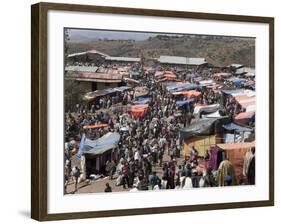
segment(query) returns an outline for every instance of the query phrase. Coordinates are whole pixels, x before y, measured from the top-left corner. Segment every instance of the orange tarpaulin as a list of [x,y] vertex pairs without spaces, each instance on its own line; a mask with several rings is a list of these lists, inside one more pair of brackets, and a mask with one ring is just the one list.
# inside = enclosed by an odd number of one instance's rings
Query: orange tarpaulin
[[238,114],[235,118],[235,120],[248,119],[252,117],[255,113],[255,111],[249,111],[247,112],[243,112]]
[[176,75],[174,74],[164,74],[164,77],[167,78],[176,78]]
[[234,98],[238,101],[246,99],[249,99],[250,97],[246,95],[236,95]]
[[170,71],[164,71],[164,74],[174,74],[174,72]]
[[145,115],[147,112],[148,108],[148,104],[142,104],[140,105],[135,105],[131,106],[131,112],[133,117],[136,118],[140,118],[144,116],[145,116]]
[[245,154],[253,147],[255,147],[255,141],[251,142],[236,143],[224,144],[217,144],[218,147],[224,150],[225,150],[226,154],[227,157],[234,167],[235,171],[236,178],[239,179],[243,179],[243,166]]
[[158,84],[158,82],[171,81],[176,81],[176,78],[170,77],[166,77],[164,78],[163,78],[157,81]]
[[98,124],[96,125],[86,125],[82,127],[85,129],[89,129],[104,128],[109,126],[106,124]]
[[244,108],[248,107],[246,106],[255,105],[256,104],[255,99],[250,101],[244,102],[239,102],[240,105]]
[[200,97],[202,95],[201,92],[195,90],[191,90],[189,91],[184,91],[174,92],[173,95],[183,95],[189,98],[198,97]]

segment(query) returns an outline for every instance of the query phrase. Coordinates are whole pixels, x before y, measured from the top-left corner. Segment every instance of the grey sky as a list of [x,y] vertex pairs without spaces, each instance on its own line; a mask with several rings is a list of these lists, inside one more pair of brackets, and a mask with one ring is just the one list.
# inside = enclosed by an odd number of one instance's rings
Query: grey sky
[[143,40],[147,39],[152,36],[152,37],[158,35],[154,33],[129,32],[111,31],[96,30],[92,30],[72,29],[68,29],[70,40],[82,40],[99,39],[103,39],[105,38],[110,39],[129,40],[127,39],[139,40]]

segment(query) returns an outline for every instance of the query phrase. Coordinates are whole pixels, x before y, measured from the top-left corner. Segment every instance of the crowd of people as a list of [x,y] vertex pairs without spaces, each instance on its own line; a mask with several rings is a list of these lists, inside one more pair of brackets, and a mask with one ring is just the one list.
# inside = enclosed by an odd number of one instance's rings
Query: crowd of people
[[[219,104],[221,113],[231,118],[244,110],[241,107],[235,100],[227,98],[219,91],[216,91],[210,88],[201,87],[197,90],[202,94],[189,104],[182,106],[176,106],[176,100],[186,100],[186,96],[176,96],[167,91],[166,86],[158,82],[155,77],[152,75],[139,80],[139,86],[145,86],[148,90],[146,97],[149,98],[149,106],[144,116],[136,118],[131,115],[127,110],[127,106],[132,104],[135,99],[134,88],[119,93],[113,97],[107,96],[100,97],[94,103],[85,105],[76,105],[76,111],[71,113],[67,113],[65,118],[66,142],[68,142],[66,149],[66,180],[73,176],[77,185],[80,172],[78,167],[71,168],[71,157],[75,156],[79,147],[79,142],[83,132],[89,139],[97,139],[109,132],[116,132],[120,134],[120,140],[117,148],[112,151],[111,158],[104,165],[103,175],[109,177],[109,180],[114,180],[114,184],[123,186],[124,189],[139,190],[184,189],[202,187],[207,187],[226,186],[240,184],[254,184],[254,149],[247,164],[247,169],[245,173],[246,182],[236,183],[234,171],[235,168],[226,157],[215,171],[209,165],[210,156],[207,152],[204,157],[198,155],[197,149],[193,146],[188,155],[183,156],[181,153],[183,142],[179,135],[180,130],[192,123],[195,119],[193,112],[196,104],[202,104],[206,105]],[[86,125],[97,125],[99,124],[107,124],[107,128],[101,128],[88,130],[83,128]],[[105,188],[105,192],[111,192],[115,190],[113,185],[107,182]],[[189,79],[190,82],[197,82],[193,79]],[[210,78],[210,74],[207,74],[205,78]]]

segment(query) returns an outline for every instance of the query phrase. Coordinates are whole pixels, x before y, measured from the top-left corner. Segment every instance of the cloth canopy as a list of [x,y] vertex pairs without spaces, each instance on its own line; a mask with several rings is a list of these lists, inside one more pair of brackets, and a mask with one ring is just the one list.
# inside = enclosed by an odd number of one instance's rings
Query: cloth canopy
[[150,102],[150,98],[143,98],[141,97],[139,98],[132,103],[136,104],[148,104]]
[[104,153],[109,150],[117,147],[120,139],[120,134],[119,134],[115,132],[109,132],[100,138],[96,140],[92,140],[88,139],[85,140],[83,150],[84,154],[99,155]]
[[148,108],[148,104],[143,104],[139,105],[133,105],[131,108],[131,113],[134,118],[140,118],[144,117],[147,112]]
[[238,125],[234,123],[230,123],[222,126],[227,130],[231,131],[235,131],[242,132],[248,131],[250,132],[254,130],[252,128],[248,128]]
[[134,88],[135,92],[135,94],[134,92],[135,97],[139,97],[144,96],[148,94],[148,88],[146,87],[136,87]]
[[193,84],[185,84],[187,83],[178,85],[167,86],[167,90],[171,92],[179,91],[188,90],[197,89],[195,88],[199,88],[203,87],[201,85]]
[[166,78],[176,78],[176,75],[172,73],[171,74],[169,73],[165,73],[163,76]]
[[116,148],[120,139],[120,135],[118,133],[114,132],[109,132],[97,140],[92,140],[85,138],[83,139],[83,143],[81,139],[82,147],[80,147],[78,152],[77,155],[81,157],[82,153],[83,154],[100,155],[111,149]]
[[136,83],[136,84],[141,83],[137,80],[125,77],[123,79],[125,82]]
[[212,113],[216,111],[220,108],[220,105],[218,104],[212,104],[210,105],[196,105],[194,109],[194,115],[201,116],[199,115],[203,112],[208,113]]
[[232,81],[233,85],[237,86],[241,86],[241,85],[248,80],[245,79],[237,79]]
[[189,98],[193,98],[193,97],[197,98],[195,97],[199,97],[203,94],[201,92],[194,90],[190,90],[188,91],[182,91],[174,92],[171,94],[176,95],[183,95]]
[[251,142],[247,142],[235,143],[221,144],[217,144],[217,147],[223,150],[225,150],[227,158],[229,159],[235,168],[235,175],[238,179],[242,179],[243,177],[243,170],[244,158],[247,152],[253,147],[255,147],[255,141]]
[[181,101],[176,101],[176,106],[182,106],[189,103],[194,101],[194,99],[192,98],[190,99],[189,99]]
[[235,120],[238,120],[249,119],[253,118],[254,114],[255,116],[255,111],[250,111],[248,112],[243,112],[238,114],[235,118]]
[[230,122],[230,119],[227,117],[222,117],[220,118],[205,118],[198,120],[200,121],[195,122],[184,128],[180,131],[180,138],[185,140],[193,136],[204,135],[211,135],[221,131],[221,126]]
[[254,147],[255,147],[256,144],[254,140],[253,142],[247,142],[231,143],[221,144],[217,144],[218,147],[224,150],[228,150],[243,149],[248,149]]

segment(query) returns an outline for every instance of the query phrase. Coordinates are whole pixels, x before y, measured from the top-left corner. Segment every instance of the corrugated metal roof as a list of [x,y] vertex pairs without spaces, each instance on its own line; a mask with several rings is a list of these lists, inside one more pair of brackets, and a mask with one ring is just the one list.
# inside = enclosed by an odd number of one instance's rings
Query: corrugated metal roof
[[116,61],[131,62],[140,62],[141,59],[140,58],[130,57],[114,57],[108,56],[107,55],[106,60],[112,61]]
[[123,82],[122,81],[123,76],[121,74],[103,73],[90,73],[84,72],[86,73],[77,73],[69,74],[66,78],[74,79],[78,81],[83,81],[98,82],[115,83]]
[[71,54],[68,55],[68,58],[75,57],[75,56],[79,56],[87,54],[98,54],[104,57],[106,57],[110,56],[102,52],[92,49],[92,50],[87,51],[83,52],[79,52]]
[[245,65],[239,64],[231,64],[227,67],[232,67],[237,69],[243,67]]
[[206,58],[193,58],[185,57],[175,56],[171,56],[161,55],[158,60],[160,63],[175,64],[192,65],[201,65],[206,63],[208,62],[204,59]]
[[71,71],[86,72],[95,72],[100,68],[96,66],[66,66],[65,70],[67,71]]
[[251,73],[255,74],[255,68],[247,67],[243,67],[238,69],[235,71],[235,74],[238,74]]

